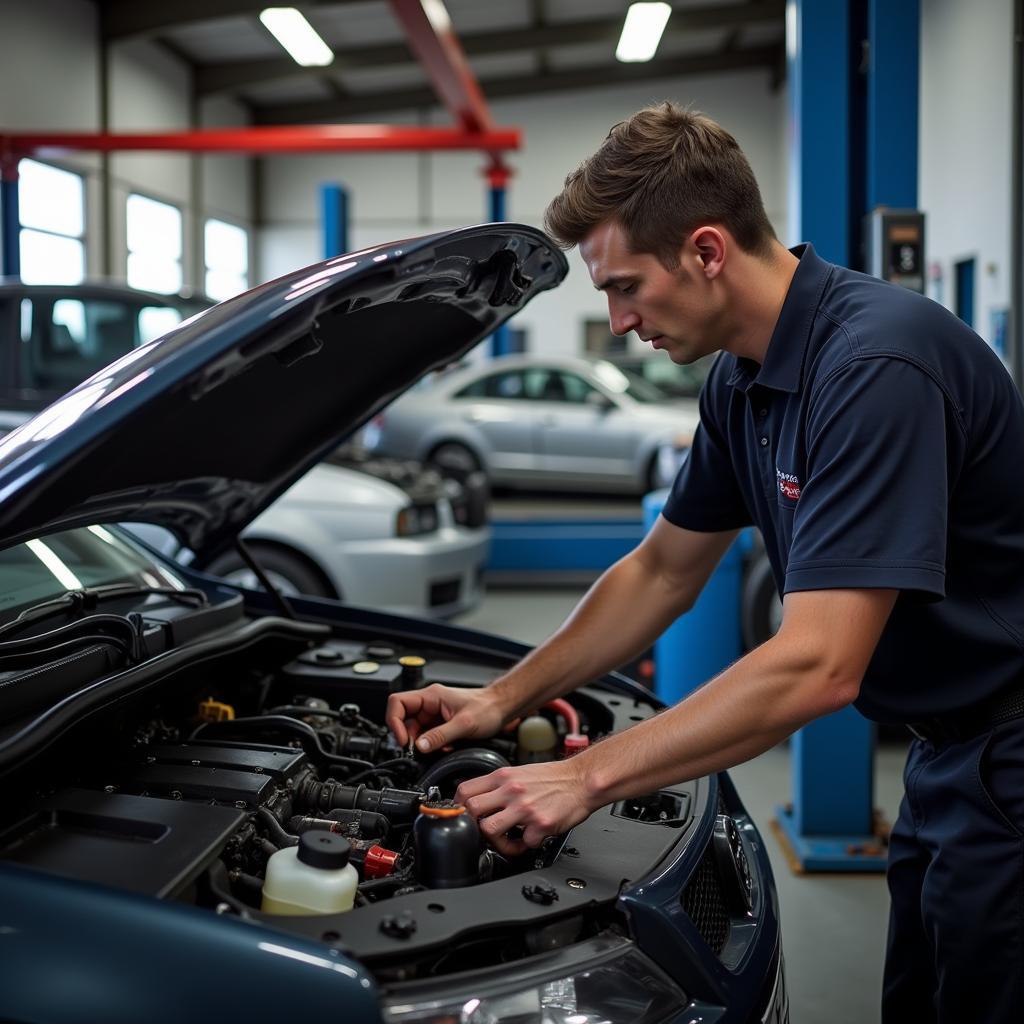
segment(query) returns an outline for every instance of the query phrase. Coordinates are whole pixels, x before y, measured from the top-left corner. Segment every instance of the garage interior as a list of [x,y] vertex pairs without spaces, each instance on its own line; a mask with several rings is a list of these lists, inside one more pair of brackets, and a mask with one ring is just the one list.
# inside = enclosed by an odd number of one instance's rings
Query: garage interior
[[[909,223],[921,248],[901,282],[960,315],[1000,356],[1019,387],[1024,379],[1021,42],[1022,0],[842,0],[824,10],[812,0],[674,0],[657,54],[644,62],[622,62],[613,54],[628,4],[623,0],[322,0],[298,6],[328,49],[321,63],[300,66],[261,22],[261,5],[243,0],[38,0],[0,4],[0,152],[3,274],[40,287],[106,279],[154,292],[223,299],[310,264],[385,242],[493,220],[540,226],[545,205],[612,126],[646,104],[668,99],[702,110],[731,130],[751,160],[772,226],[787,246],[810,238],[824,258],[882,276],[879,252]],[[908,734],[875,730],[859,717],[834,733],[828,759],[813,744],[783,745],[729,772],[768,845],[778,887],[792,1020],[841,1024],[877,1020],[888,909],[882,836],[898,812]],[[638,541],[649,524],[646,478],[625,495],[583,483],[574,489],[502,484],[491,489],[489,557],[478,602],[453,614],[453,624],[537,644],[560,625],[595,576]],[[610,334],[604,297],[593,289],[577,253],[569,253],[570,275],[470,353],[473,368],[516,353],[554,358],[641,356],[641,339]],[[726,652],[711,673],[743,654],[744,582],[758,558],[750,537],[727,589],[705,621],[717,620]],[[700,636],[695,626],[634,671],[668,701],[684,695],[675,676]],[[823,849],[784,821],[828,812],[841,817]],[[866,767],[865,781],[844,808],[852,777]],[[804,790],[792,792],[796,758]],[[908,214],[886,222],[884,208]]]

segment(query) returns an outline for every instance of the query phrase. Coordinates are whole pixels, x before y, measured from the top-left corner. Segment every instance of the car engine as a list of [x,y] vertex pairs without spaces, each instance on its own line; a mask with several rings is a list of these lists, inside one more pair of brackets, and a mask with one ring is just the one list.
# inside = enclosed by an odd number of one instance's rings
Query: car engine
[[[461,781],[510,765],[571,755],[591,741],[655,713],[652,702],[593,687],[539,709],[499,736],[426,755],[399,747],[383,723],[389,694],[438,681],[467,686],[485,686],[505,667],[495,655],[384,639],[308,638],[310,628],[265,618],[259,625],[264,635],[245,650],[186,663],[92,714],[62,737],[42,769],[26,766],[4,797],[17,811],[0,833],[0,858],[73,878],[194,905],[316,939],[358,957],[383,981],[421,977],[516,959],[623,927],[613,906],[623,881],[642,876],[680,837],[698,809],[696,784],[604,808],[577,829],[517,858],[506,858],[482,842],[475,821],[451,800]],[[269,864],[288,864],[289,898],[270,891]],[[330,890],[344,869],[355,889],[340,910]]]

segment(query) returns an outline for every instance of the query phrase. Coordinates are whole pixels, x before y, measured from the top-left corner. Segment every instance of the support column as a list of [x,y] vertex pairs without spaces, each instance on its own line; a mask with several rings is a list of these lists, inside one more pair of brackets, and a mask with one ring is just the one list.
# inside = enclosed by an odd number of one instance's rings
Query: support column
[[0,162],[0,223],[0,255],[2,255],[2,273],[6,276],[20,276],[20,234],[18,164],[17,158],[5,155]]
[[[863,0],[790,0],[787,9],[787,44],[790,104],[791,159],[789,216],[791,242],[810,240],[823,258],[847,266],[856,265],[852,234],[866,196],[862,135],[866,119],[859,107],[862,48],[858,32],[851,36],[851,26],[864,24]],[[851,707],[812,723],[796,733],[791,741],[793,803],[777,810],[779,825],[792,862],[805,871],[858,871],[885,870],[885,850],[873,832],[873,796],[874,726]],[[876,31],[887,26],[882,3],[873,0]],[[887,61],[907,45],[901,39],[882,49]],[[880,124],[886,97],[877,94],[875,124]],[[912,45],[916,59],[916,28]]]
[[348,190],[339,184],[326,183],[321,186],[321,215],[323,227],[323,259],[329,259],[351,251],[349,243],[349,203]]
[[[495,156],[484,172],[488,182],[488,219],[492,222],[500,222],[506,220],[506,188],[513,171]],[[510,349],[508,324],[503,322],[490,337],[490,357],[496,357],[508,354]]]
[[828,261],[849,265],[848,201],[850,193],[851,160],[850,149],[850,0],[788,0],[786,15],[790,159],[788,215],[790,243],[812,240],[817,253]]
[[916,209],[918,192],[919,49],[920,21],[919,0],[868,0],[868,31],[866,175],[866,213],[880,206],[895,208]]

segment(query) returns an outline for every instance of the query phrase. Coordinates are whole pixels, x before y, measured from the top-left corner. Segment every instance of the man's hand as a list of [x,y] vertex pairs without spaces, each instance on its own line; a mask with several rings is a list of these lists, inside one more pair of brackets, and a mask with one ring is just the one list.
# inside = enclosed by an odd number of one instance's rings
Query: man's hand
[[498,732],[504,721],[502,709],[487,689],[449,687],[435,683],[423,689],[396,693],[389,696],[385,721],[398,743],[403,747],[415,739],[418,750],[425,753],[442,747],[458,739],[491,737]]
[[[526,849],[540,846],[546,837],[564,833],[589,816],[596,807],[589,804],[583,775],[578,766],[580,757],[500,769],[486,776],[468,780],[460,785],[455,796],[456,801],[464,805],[478,819],[481,832],[502,854],[513,856],[523,853]],[[505,834],[517,825],[523,829],[522,839],[510,839]]]

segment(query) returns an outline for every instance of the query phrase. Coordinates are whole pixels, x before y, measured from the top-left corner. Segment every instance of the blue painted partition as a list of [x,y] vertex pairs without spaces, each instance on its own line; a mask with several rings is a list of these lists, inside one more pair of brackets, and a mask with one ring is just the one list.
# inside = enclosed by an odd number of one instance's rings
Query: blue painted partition
[[594,578],[635,547],[643,537],[644,532],[639,519],[550,519],[510,520],[495,518],[491,524],[492,536],[487,568],[489,575],[499,574],[506,580],[536,581],[573,573],[587,574]]

